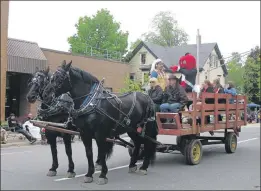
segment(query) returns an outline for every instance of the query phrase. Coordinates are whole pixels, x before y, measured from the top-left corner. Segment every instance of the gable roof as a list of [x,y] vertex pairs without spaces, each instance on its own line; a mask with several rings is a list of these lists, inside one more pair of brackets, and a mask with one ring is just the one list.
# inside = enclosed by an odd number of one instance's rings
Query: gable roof
[[[169,67],[175,64],[178,64],[180,57],[184,56],[187,52],[191,53],[196,59],[197,55],[197,46],[196,44],[192,44],[173,47],[165,47],[151,43],[146,42],[142,42],[133,50],[132,54],[133,56],[144,46],[155,58],[155,59],[159,58],[163,60],[164,64],[168,67]],[[214,48],[217,51],[218,59],[222,59],[222,56],[218,47],[217,43],[205,43],[200,45],[200,60],[199,67],[202,69]],[[227,74],[227,70],[223,60],[221,60],[221,65],[225,75]]]
[[25,58],[41,60],[47,60],[45,56],[40,48],[37,43],[33,42],[26,41],[17,39],[9,38],[8,37],[7,51],[7,55],[12,56]]

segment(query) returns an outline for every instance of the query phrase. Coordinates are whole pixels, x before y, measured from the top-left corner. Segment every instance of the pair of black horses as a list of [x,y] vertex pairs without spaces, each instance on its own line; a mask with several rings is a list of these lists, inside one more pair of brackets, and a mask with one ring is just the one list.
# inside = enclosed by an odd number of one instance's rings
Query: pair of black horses
[[[115,138],[122,134],[127,133],[134,143],[134,149],[130,161],[129,168],[129,172],[138,172],[146,175],[149,164],[155,159],[156,147],[156,143],[137,133],[137,128],[142,126],[144,134],[155,140],[157,137],[157,130],[155,123],[155,112],[153,102],[148,95],[140,92],[131,92],[118,97],[106,91],[103,87],[101,82],[94,76],[89,73],[77,68],[72,67],[72,61],[67,64],[65,60],[51,76],[48,70],[36,72],[33,77],[29,82],[29,91],[27,95],[27,99],[30,103],[34,103],[38,98],[41,102],[40,110],[44,111],[53,106],[54,100],[60,96],[65,94],[69,95],[73,101],[73,111],[69,114],[62,112],[51,115],[46,115],[41,118],[45,121],[57,122],[64,123],[70,119],[72,125],[68,125],[68,128],[80,130],[80,135],[84,145],[86,154],[88,161],[88,171],[84,178],[84,183],[89,183],[93,182],[93,175],[95,170],[102,170],[96,184],[106,184],[108,181],[107,177],[108,169],[106,163],[106,159],[108,159],[112,153],[114,144],[106,141],[106,138]],[[47,176],[55,176],[57,173],[58,164],[56,138],[59,136],[63,137],[66,152],[69,161],[68,176],[70,178],[75,177],[74,164],[72,157],[71,136],[72,135],[46,130],[46,136],[51,148],[53,162]],[[98,156],[95,167],[93,160],[92,139],[95,139],[98,147]],[[143,163],[138,170],[136,165],[139,155],[140,147],[144,143],[144,154]]]

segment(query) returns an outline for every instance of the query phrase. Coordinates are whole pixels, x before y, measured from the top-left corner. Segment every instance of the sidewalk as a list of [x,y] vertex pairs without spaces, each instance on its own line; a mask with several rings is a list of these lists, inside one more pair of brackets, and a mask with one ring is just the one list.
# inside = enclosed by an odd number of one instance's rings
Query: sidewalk
[[[7,142],[6,144],[2,144],[1,142],[1,148],[13,147],[28,146],[38,145],[42,143],[40,142],[42,141],[38,140],[34,143],[32,144],[26,139],[19,139],[20,135],[17,135],[17,133],[15,138],[14,136],[15,134],[14,133],[10,133],[8,139],[7,137]],[[122,136],[121,134],[121,138],[127,137],[128,136],[127,134],[123,134]],[[79,141],[78,138],[75,137],[75,142]]]
[[242,127],[258,127],[259,126],[260,128],[260,123],[249,123],[251,124],[248,124],[245,126]]
[[[36,145],[42,143],[39,141],[37,141],[33,144],[32,144],[26,139],[23,138],[25,137],[19,134],[15,133],[13,133],[12,132],[8,135],[7,139],[7,143],[5,144],[1,143],[1,148],[4,148],[14,146],[19,146],[32,145]],[[23,137],[22,139],[19,137]]]

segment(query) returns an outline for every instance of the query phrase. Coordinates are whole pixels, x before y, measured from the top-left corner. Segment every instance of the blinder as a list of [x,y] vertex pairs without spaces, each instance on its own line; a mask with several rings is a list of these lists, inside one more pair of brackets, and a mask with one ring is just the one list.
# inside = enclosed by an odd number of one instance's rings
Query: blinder
[[53,85],[55,89],[60,89],[62,86],[65,80],[68,80],[69,85],[69,89],[68,92],[72,87],[72,86],[70,78],[69,71],[66,71],[62,69],[57,69],[51,77],[51,80],[50,80]]
[[[27,85],[28,83],[28,87],[31,88],[34,84],[37,88],[38,86],[38,94],[39,94],[43,91],[45,86],[49,81],[49,77],[40,72],[37,72],[33,78],[29,79]],[[41,81],[41,76],[44,79],[42,80]]]

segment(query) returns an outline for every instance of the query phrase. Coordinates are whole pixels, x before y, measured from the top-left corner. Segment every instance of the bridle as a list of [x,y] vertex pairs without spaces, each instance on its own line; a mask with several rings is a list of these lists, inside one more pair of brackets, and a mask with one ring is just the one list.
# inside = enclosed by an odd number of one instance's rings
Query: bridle
[[[42,100],[41,96],[45,88],[49,82],[49,76],[44,74],[40,72],[37,72],[33,78],[29,80],[28,85],[29,88],[33,86],[34,85],[35,85],[37,89],[38,87],[37,96],[37,100],[43,101]],[[41,81],[41,76],[44,79],[42,80]]]
[[[65,80],[68,80],[69,86],[69,90],[68,90],[69,92],[72,88],[71,80],[70,78],[69,71],[66,71],[63,69],[58,68],[51,77],[50,81],[52,85],[52,88],[59,89],[61,88]],[[55,75],[59,76],[59,78],[55,78],[54,76],[57,76]]]

